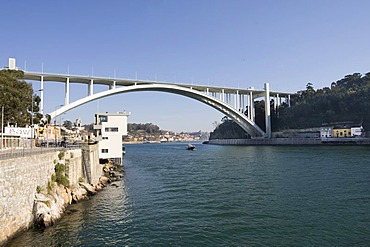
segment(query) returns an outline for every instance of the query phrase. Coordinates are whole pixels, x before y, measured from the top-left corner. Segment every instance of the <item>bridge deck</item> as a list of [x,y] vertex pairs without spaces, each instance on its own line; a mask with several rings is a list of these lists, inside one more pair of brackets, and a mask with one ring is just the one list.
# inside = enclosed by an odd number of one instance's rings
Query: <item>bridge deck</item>
[[[223,90],[224,93],[230,93],[234,94],[237,90],[239,94],[249,94],[251,91],[255,97],[262,97],[266,91],[261,89],[247,88],[248,89],[238,88],[222,87],[218,86],[204,85],[187,84],[168,82],[159,81],[143,80],[116,78],[97,77],[91,76],[72,75],[60,74],[41,73],[33,72],[24,72],[24,79],[29,80],[40,81],[42,76],[44,81],[62,82],[65,83],[68,77],[70,82],[70,83],[74,83],[89,84],[92,80],[94,84],[111,86],[114,82],[116,86],[130,86],[134,85],[155,84],[164,84],[181,86],[194,89],[200,91],[207,91],[211,93],[219,93]],[[290,95],[294,95],[295,93],[284,92],[274,91],[270,91],[270,94],[278,94],[283,97]]]

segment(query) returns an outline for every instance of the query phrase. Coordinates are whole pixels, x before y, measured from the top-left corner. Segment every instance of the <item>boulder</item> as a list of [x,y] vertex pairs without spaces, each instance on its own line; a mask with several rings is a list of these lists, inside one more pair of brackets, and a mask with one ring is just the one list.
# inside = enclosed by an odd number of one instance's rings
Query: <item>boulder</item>
[[95,195],[97,191],[96,191],[95,187],[87,183],[80,182],[79,185],[83,187],[88,193],[88,195]]
[[72,190],[69,188],[67,187],[65,188],[68,196],[68,203],[69,205],[72,204]]
[[103,184],[104,185],[108,183],[110,183],[110,178],[109,178],[105,176],[101,176],[99,179],[99,182]]
[[56,194],[50,195],[46,195],[38,193],[34,196],[36,197],[34,203],[33,212],[35,221],[35,225],[41,227],[47,227],[53,225],[56,221],[60,219],[65,209],[64,205],[64,201],[63,198]]
[[104,164],[103,168],[102,168],[104,172],[106,172],[114,170],[114,166],[113,163],[109,162],[109,163]]
[[80,201],[89,199],[87,195],[87,190],[81,187],[77,187],[73,189],[72,190],[72,194],[71,192],[72,197],[72,201],[76,203]]
[[62,185],[58,185],[56,189],[56,194],[60,196],[63,200],[64,205],[68,205],[72,203],[72,199],[71,190]]
[[101,183],[99,183],[95,185],[95,189],[98,191],[102,190],[104,187],[105,186]]

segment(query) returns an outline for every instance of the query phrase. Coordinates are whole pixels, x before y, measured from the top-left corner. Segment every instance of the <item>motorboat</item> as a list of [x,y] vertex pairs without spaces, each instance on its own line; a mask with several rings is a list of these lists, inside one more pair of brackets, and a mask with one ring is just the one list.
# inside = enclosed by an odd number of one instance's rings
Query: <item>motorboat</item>
[[188,144],[186,147],[187,150],[194,150],[195,148],[196,147],[192,144]]

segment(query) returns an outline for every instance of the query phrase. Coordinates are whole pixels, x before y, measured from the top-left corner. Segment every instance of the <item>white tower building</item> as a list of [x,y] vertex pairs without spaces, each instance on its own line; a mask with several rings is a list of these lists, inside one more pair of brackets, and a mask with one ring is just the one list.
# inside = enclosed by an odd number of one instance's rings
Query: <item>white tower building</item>
[[99,144],[99,159],[122,159],[122,137],[127,135],[127,121],[129,114],[125,113],[96,113],[95,116],[95,123],[94,128],[96,132],[96,137]]

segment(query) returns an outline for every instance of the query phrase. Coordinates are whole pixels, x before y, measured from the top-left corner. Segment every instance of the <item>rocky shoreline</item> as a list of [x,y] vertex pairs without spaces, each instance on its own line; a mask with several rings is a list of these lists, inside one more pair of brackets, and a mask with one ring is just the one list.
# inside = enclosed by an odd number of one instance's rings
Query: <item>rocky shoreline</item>
[[83,181],[79,182],[77,185],[67,186],[53,182],[48,186],[49,188],[36,193],[33,207],[34,225],[35,227],[42,228],[48,227],[54,225],[63,215],[69,205],[85,200],[88,200],[90,196],[94,196],[97,192],[101,190],[109,184],[116,185],[111,182],[122,180],[124,173],[122,165],[115,165],[111,162],[109,162],[103,166],[103,174],[100,178],[98,184],[89,184]]

